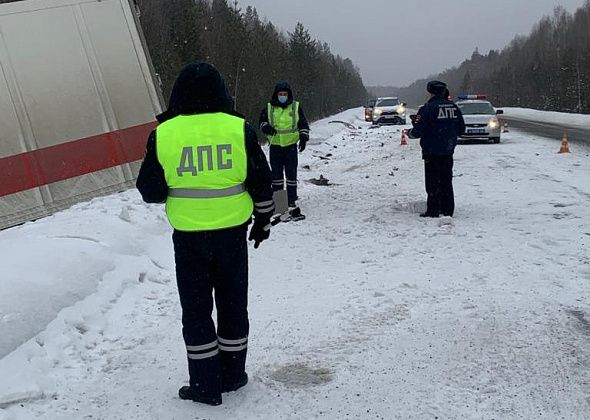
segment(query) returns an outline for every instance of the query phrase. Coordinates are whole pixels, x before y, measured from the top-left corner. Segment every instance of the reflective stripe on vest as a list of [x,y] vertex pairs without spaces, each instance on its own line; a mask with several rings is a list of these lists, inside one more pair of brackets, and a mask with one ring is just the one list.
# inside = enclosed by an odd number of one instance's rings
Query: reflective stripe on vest
[[213,198],[226,197],[239,194],[245,192],[246,188],[244,184],[241,184],[237,186],[224,189],[217,190],[199,189],[179,188],[173,189],[169,189],[168,195],[169,197],[184,198],[193,198],[197,199],[206,198]]
[[176,229],[182,231],[205,231],[223,229],[243,224],[251,217],[253,210],[253,202],[244,185],[247,174],[247,158],[245,142],[244,119],[223,113],[208,113],[210,114],[182,115],[174,118],[158,126],[156,134],[156,149],[159,162],[163,168],[169,192],[166,204],[166,212],[171,225]]
[[299,119],[299,102],[293,101],[290,105],[284,108],[278,106],[274,106],[270,103],[267,104],[267,114],[269,119],[269,123],[274,127],[277,132],[276,136],[270,136],[269,139],[270,144],[285,147],[298,143],[299,137],[298,125]]

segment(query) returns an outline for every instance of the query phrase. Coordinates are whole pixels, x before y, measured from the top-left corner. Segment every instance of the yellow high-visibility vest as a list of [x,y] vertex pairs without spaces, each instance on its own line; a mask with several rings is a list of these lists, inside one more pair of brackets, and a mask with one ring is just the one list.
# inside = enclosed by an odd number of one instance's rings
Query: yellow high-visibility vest
[[223,113],[210,113],[193,115],[180,115],[159,125],[156,130],[156,148],[158,160],[163,168],[169,190],[166,202],[166,213],[171,224],[177,231],[206,231],[222,229],[241,225],[251,217],[253,210],[253,202],[244,185],[247,175],[247,156],[245,142],[245,121],[241,118]]
[[278,106],[274,106],[270,103],[267,104],[267,112],[270,124],[276,129],[277,133],[276,135],[268,137],[271,145],[276,145],[286,147],[297,143],[299,139],[298,123],[299,121],[299,102],[293,101],[290,105],[284,108]]

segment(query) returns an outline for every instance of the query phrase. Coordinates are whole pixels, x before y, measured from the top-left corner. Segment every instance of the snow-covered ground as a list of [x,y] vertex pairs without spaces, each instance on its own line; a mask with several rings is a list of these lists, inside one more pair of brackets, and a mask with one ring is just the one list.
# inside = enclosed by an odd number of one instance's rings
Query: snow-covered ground
[[590,115],[559,112],[541,111],[527,108],[505,107],[507,108],[502,108],[507,116],[534,122],[544,122],[557,125],[590,129]]
[[[306,221],[279,225],[257,251],[251,248],[250,303],[251,330],[248,366],[251,382],[238,392],[225,395],[223,406],[213,408],[177,399],[177,390],[187,379],[170,234],[162,206],[144,204],[135,190],[91,201],[37,222],[0,232],[0,352],[9,353],[0,360],[0,419],[342,419],[346,418],[421,419],[590,419],[590,221],[590,151],[579,147],[570,155],[557,155],[559,143],[510,132],[499,145],[459,145],[455,163],[456,218],[420,219],[416,213],[424,207],[423,172],[418,143],[400,147],[399,127],[369,128],[359,108],[314,124],[311,144],[301,158],[300,184],[301,206],[308,217]],[[307,181],[323,175],[334,185],[321,187]],[[350,130],[329,120],[351,121],[362,129]]]

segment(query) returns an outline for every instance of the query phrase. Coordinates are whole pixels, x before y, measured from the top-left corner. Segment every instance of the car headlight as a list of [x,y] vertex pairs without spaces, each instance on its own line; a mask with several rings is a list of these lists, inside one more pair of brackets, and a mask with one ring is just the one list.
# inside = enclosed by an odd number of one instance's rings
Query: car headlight
[[488,123],[488,127],[491,129],[496,129],[499,127],[499,123],[498,119],[494,118],[491,118]]
[[374,111],[374,113],[376,116],[380,116],[383,112],[383,110],[378,108],[377,107]]
[[402,106],[401,106],[397,108],[397,113],[400,114],[404,114],[406,112],[406,108]]

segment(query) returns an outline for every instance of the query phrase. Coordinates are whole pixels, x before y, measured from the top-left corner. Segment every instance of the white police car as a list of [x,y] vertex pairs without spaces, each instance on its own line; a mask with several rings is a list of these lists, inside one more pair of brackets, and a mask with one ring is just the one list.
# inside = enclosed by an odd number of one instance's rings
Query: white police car
[[501,128],[497,115],[503,114],[503,110],[495,110],[491,103],[487,99],[486,95],[459,95],[455,102],[462,112],[466,127],[465,132],[460,138],[461,140],[480,139],[488,139],[496,143],[500,143],[501,135]]
[[398,97],[379,97],[376,102],[373,109],[373,115],[372,120],[373,124],[377,124],[381,125],[388,124],[406,124],[406,104],[401,102]]

